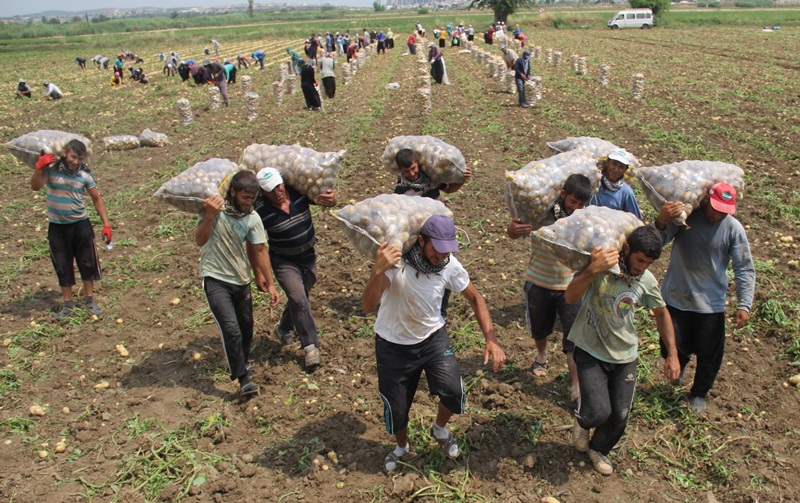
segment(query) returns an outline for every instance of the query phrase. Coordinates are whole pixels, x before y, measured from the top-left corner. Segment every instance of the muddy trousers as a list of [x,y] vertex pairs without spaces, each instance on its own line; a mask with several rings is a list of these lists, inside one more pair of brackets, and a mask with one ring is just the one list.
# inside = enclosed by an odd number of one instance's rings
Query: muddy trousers
[[[725,313],[698,313],[680,310],[671,306],[667,306],[673,323],[679,362],[682,372],[690,360],[692,354],[697,355],[697,366],[693,385],[690,391],[690,396],[697,396],[705,398],[713,385],[720,369],[723,358],[725,342]],[[666,357],[667,351],[662,341],[661,350],[662,357]]]
[[317,267],[315,254],[303,259],[291,260],[276,254],[270,254],[270,260],[276,280],[282,288],[288,299],[278,326],[281,332],[286,333],[296,331],[303,348],[309,345],[319,346],[318,334],[312,314],[309,298],[309,293],[317,280]]
[[637,361],[621,364],[615,364],[604,362],[595,358],[579,347],[575,347],[574,358],[577,368],[581,395],[575,415],[580,426],[585,429],[596,428],[589,445],[591,449],[607,455],[622,437],[626,427],[635,389]]
[[237,285],[225,282],[209,277],[203,277],[203,287],[209,307],[219,330],[226,358],[230,372],[231,380],[235,380],[247,374],[246,366],[253,337],[253,305],[250,285]]

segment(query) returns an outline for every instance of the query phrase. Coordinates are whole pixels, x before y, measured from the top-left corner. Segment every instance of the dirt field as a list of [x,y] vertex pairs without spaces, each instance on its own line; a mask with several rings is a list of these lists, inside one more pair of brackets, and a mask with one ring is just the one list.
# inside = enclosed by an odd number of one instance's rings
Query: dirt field
[[[152,84],[109,87],[109,73],[77,69],[71,58],[119,50],[114,46],[52,44],[52,64],[44,69],[23,53],[8,53],[8,80],[24,75],[39,94],[41,78],[50,78],[66,92],[62,101],[0,99],[0,136],[4,141],[36,129],[63,129],[86,135],[94,141],[93,171],[114,225],[115,249],[100,251],[104,274],[95,294],[105,313],[95,321],[83,310],[61,324],[51,318],[60,299],[46,241],[47,224],[43,196],[29,191],[30,169],[3,153],[0,318],[0,496],[7,501],[396,501],[475,501],[532,502],[551,495],[562,501],[800,501],[800,483],[794,476],[800,450],[799,391],[786,383],[799,359],[797,242],[800,238],[800,97],[797,86],[800,68],[798,29],[766,34],[751,28],[708,28],[682,31],[531,31],[531,44],[562,51],[565,63],[558,68],[534,60],[533,73],[544,77],[544,100],[526,111],[470,56],[448,48],[444,55],[452,86],[433,86],[433,113],[424,115],[415,96],[416,60],[402,55],[402,39],[386,57],[372,57],[348,87],[341,84],[322,112],[305,111],[301,93],[276,106],[270,89],[277,72],[249,70],[263,103],[259,119],[247,123],[239,84],[232,86],[230,110],[208,111],[206,90],[161,76],[159,64],[146,58]],[[487,300],[509,363],[500,374],[483,367],[481,337],[467,303],[454,299],[449,326],[469,391],[469,410],[452,422],[464,454],[456,461],[447,460],[427,434],[436,406],[422,385],[412,410],[411,441],[417,458],[393,476],[381,472],[382,459],[394,443],[384,430],[374,362],[372,320],[359,305],[371,263],[354,252],[329,211],[314,211],[320,276],[311,299],[320,333],[323,365],[306,374],[300,348],[282,347],[270,334],[280,314],[257,295],[254,362],[260,395],[242,403],[228,378],[218,333],[211,319],[197,273],[199,253],[192,236],[196,219],[150,197],[159,185],[192,164],[215,156],[236,160],[249,143],[300,144],[322,151],[348,149],[337,189],[340,205],[393,190],[394,178],[378,161],[387,141],[396,135],[432,134],[460,148],[476,175],[472,182],[446,200],[463,232],[461,260]],[[552,347],[548,377],[532,377],[533,345],[524,323],[522,272],[529,253],[528,242],[504,235],[509,216],[501,195],[505,172],[550,154],[544,142],[579,135],[598,136],[630,149],[647,166],[692,159],[732,161],[746,171],[748,187],[737,216],[748,230],[759,278],[751,325],[727,337],[726,359],[703,417],[687,411],[684,388],[674,389],[663,380],[653,320],[639,312],[641,357],[636,401],[627,433],[610,457],[616,473],[605,479],[570,444],[571,407],[564,356]],[[112,152],[101,147],[104,135],[139,132],[145,128],[170,134],[171,147]],[[172,106],[183,95],[193,101],[195,125],[180,126]],[[630,99],[630,75],[641,72],[646,77],[644,100]],[[169,48],[125,38],[128,49],[148,56]],[[569,54],[588,56],[589,76],[569,72]],[[597,64],[612,66],[612,83],[604,89],[597,82]],[[667,265],[668,252],[653,268],[660,280]],[[43,417],[28,414],[34,404],[46,409]],[[114,348],[120,343],[131,353],[123,359]],[[193,56],[204,41],[181,51]],[[385,90],[389,82],[399,82],[400,90]]]

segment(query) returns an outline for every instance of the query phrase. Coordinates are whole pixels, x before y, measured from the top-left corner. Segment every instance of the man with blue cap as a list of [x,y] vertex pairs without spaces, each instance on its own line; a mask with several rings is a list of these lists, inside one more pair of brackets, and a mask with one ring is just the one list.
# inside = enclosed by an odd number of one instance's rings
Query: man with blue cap
[[470,281],[468,273],[453,254],[459,251],[453,219],[443,215],[433,215],[425,222],[414,246],[405,254],[395,245],[380,244],[376,256],[376,260],[362,296],[362,305],[365,312],[370,313],[380,306],[374,326],[379,390],[383,402],[386,428],[396,439],[396,447],[384,459],[384,471],[391,472],[397,470],[400,460],[409,452],[408,435],[409,413],[421,374],[425,370],[429,391],[440,398],[437,415],[429,432],[449,458],[455,458],[461,453],[457,442],[446,426],[452,415],[462,413],[465,407],[465,391],[455,353],[440,312],[441,301],[445,289],[461,292],[470,304],[486,341],[484,352],[484,365],[492,358],[494,371],[500,370],[505,361],[505,354],[499,345],[485,300]]
[[525,82],[529,80],[531,75],[530,68],[530,60],[531,52],[525,49],[522,54],[515,62],[513,66],[513,69],[515,73],[515,81],[518,93],[520,107],[525,108],[529,107],[525,98]]

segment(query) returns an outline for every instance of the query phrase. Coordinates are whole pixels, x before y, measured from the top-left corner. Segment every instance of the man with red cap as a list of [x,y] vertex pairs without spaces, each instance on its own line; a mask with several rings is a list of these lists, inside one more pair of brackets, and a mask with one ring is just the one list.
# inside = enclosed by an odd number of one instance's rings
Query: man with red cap
[[451,254],[459,252],[453,220],[443,215],[433,215],[423,226],[417,242],[405,255],[397,246],[381,244],[376,254],[376,260],[362,296],[362,305],[365,312],[370,313],[380,306],[374,326],[379,390],[384,406],[385,423],[388,433],[395,435],[397,446],[385,458],[383,466],[388,473],[396,470],[401,459],[409,452],[408,429],[409,412],[423,369],[426,374],[430,393],[440,397],[437,416],[429,431],[448,457],[455,458],[461,453],[458,444],[446,426],[452,415],[462,413],[465,406],[465,390],[453,347],[440,312],[441,301],[445,289],[461,292],[470,304],[485,338],[484,365],[492,359],[495,372],[504,365],[505,355],[498,342],[486,302],[471,282],[462,264]]
[[674,240],[670,261],[662,286],[662,294],[672,318],[681,369],[680,381],[692,354],[697,355],[697,367],[689,398],[690,409],[701,413],[706,410],[706,397],[721,367],[725,341],[725,311],[728,282],[727,265],[732,264],[738,303],[735,315],[735,328],[742,328],[747,324],[753,301],[755,286],[755,270],[747,237],[742,224],[732,216],[736,210],[737,191],[728,183],[717,183],[711,187],[702,204],[686,218],[686,226],[678,226],[671,222],[683,212],[682,202],[668,202],[662,208],[654,225],[662,234],[664,244]]

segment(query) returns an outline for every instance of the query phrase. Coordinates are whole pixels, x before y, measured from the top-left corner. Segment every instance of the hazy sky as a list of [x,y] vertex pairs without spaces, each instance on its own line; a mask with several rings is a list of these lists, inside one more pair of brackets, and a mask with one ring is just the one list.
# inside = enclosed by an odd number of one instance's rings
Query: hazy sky
[[[24,1],[0,0],[0,17],[8,17],[18,15],[26,15],[51,10],[57,10],[81,12],[85,10],[90,10],[104,8],[129,8],[155,6],[165,8],[246,4],[248,0],[72,0],[68,1],[60,0],[28,0]],[[298,3],[321,4],[328,3],[332,5],[365,6],[372,6],[372,0],[274,0],[284,3]],[[269,2],[256,0],[256,4]]]

